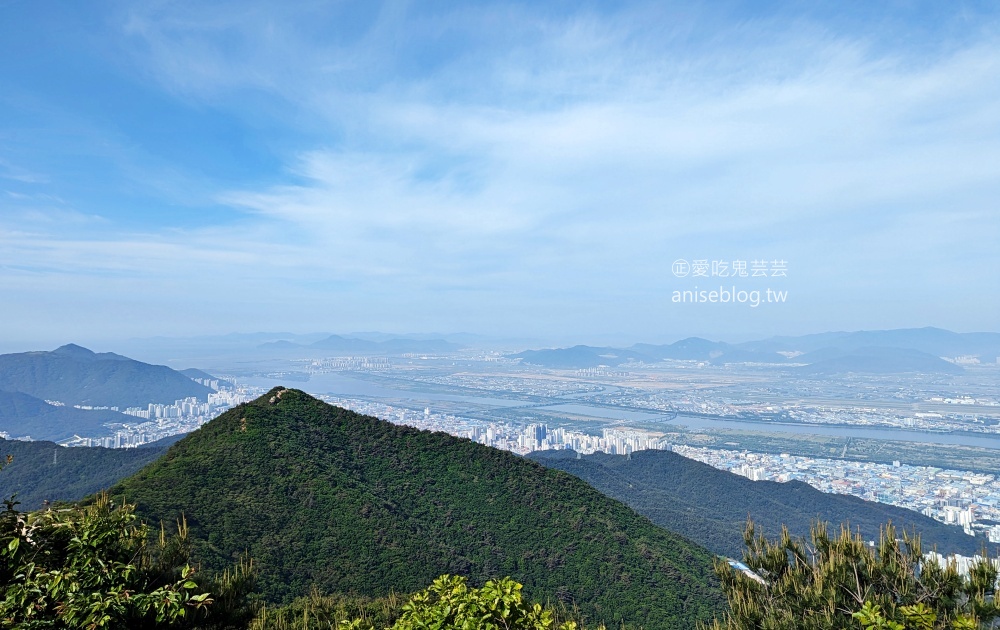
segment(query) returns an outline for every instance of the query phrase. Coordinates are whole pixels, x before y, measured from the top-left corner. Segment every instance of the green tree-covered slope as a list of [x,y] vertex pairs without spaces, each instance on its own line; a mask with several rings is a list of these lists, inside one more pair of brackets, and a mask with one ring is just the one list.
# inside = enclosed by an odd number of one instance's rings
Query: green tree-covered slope
[[692,628],[696,620],[709,618],[723,605],[709,552],[657,526],[572,476],[507,453],[451,436],[398,426],[325,404],[297,390],[274,390],[262,398],[229,411],[171,447],[164,456],[111,490],[135,502],[146,519],[172,522],[184,512],[195,540],[195,557],[211,569],[223,568],[247,549],[259,568],[259,587],[270,601],[286,601],[316,585],[322,592],[373,595],[414,592],[445,573],[468,576],[473,584],[508,575],[523,583],[530,599],[576,603],[588,621],[625,622],[646,628]]
[[164,453],[180,436],[172,436],[139,448],[113,449],[99,447],[85,448],[64,448],[52,442],[41,441],[29,442],[0,439],[0,458],[10,455],[14,458],[0,476],[0,500],[16,495],[21,510],[34,510],[42,507],[45,501],[78,501],[86,496],[110,487],[123,478],[134,473]]
[[880,528],[890,521],[903,530],[920,532],[926,548],[937,547],[940,552],[973,555],[981,550],[984,541],[966,535],[960,528],[943,524],[916,512],[899,507],[866,501],[853,496],[824,493],[802,482],[753,481],[667,451],[639,451],[629,457],[601,454],[578,457],[571,451],[542,451],[529,455],[535,461],[576,475],[607,495],[624,502],[659,525],[688,537],[716,553],[740,558],[744,544],[743,531],[749,515],[758,526],[758,530],[772,536],[779,534],[784,524],[795,537],[808,538],[812,522],[818,520],[830,522],[835,527],[849,523],[853,530],[859,530],[866,540],[878,540]]
[[729,602],[729,613],[709,626],[698,626],[700,630],[986,630],[999,627],[1000,603],[997,599],[998,570],[994,561],[983,557],[970,564],[967,571],[960,571],[957,563],[928,562],[919,541],[886,525],[874,546],[843,528],[834,536],[823,526],[814,527],[807,540],[794,539],[785,531],[777,538],[770,541],[749,524],[746,530],[743,560],[751,575],[735,569],[720,560],[716,566]]

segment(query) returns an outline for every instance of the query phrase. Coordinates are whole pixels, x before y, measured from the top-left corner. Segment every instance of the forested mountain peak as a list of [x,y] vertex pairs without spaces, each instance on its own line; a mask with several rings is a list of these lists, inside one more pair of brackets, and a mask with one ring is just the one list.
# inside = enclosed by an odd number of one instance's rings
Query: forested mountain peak
[[508,575],[524,583],[530,598],[578,605],[588,619],[616,624],[622,620],[648,628],[687,628],[719,611],[722,601],[712,570],[712,555],[691,542],[658,527],[615,500],[607,498],[576,477],[465,439],[396,425],[326,404],[298,390],[276,388],[254,401],[232,409],[178,442],[160,459],[119,484],[112,492],[134,501],[148,520],[172,522],[184,513],[195,540],[195,556],[209,568],[221,568],[247,550],[260,568],[260,586],[268,601],[285,601],[316,586],[323,592],[374,595],[415,591],[445,573],[465,575],[474,583]]

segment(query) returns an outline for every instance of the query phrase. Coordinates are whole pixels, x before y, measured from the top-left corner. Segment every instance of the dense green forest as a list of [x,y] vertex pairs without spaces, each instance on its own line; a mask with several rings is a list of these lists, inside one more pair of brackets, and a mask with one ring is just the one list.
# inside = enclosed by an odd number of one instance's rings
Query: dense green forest
[[22,510],[33,510],[42,507],[45,502],[63,501],[68,502],[76,501],[113,485],[123,478],[134,473],[160,456],[182,436],[173,436],[138,448],[112,449],[99,447],[81,448],[64,448],[52,442],[39,441],[33,442],[0,439],[0,456],[13,455],[13,460],[0,477],[0,499],[15,496]]
[[721,611],[722,600],[709,552],[655,525],[571,475],[547,468],[515,455],[444,434],[414,430],[327,405],[298,390],[274,390],[258,400],[229,411],[172,446],[164,456],[113,488],[112,493],[137,503],[139,512],[150,522],[173,522],[184,513],[192,531],[193,558],[209,570],[223,569],[247,551],[259,569],[259,589],[269,602],[287,602],[316,586],[321,592],[374,596],[418,591],[443,574],[466,575],[474,585],[508,575],[523,584],[529,599],[577,605],[587,623],[624,621],[647,628],[689,628]]
[[[47,494],[86,493],[140,469],[113,488],[114,500],[98,493],[83,504],[26,514],[9,501],[0,518],[0,626],[21,627],[243,628],[281,630],[457,627],[538,630],[613,627],[729,629],[776,628],[929,630],[988,627],[998,613],[995,598],[996,569],[980,564],[968,578],[923,562],[919,543],[884,526],[887,519],[928,532],[924,518],[905,510],[817,491],[800,483],[754,482],[668,452],[642,451],[629,457],[550,452],[532,454],[548,466],[454,437],[397,426],[322,403],[297,390],[275,389],[264,397],[230,411],[194,433],[138,449],[63,449],[51,443],[0,442],[10,455],[0,476],[0,495],[20,486],[32,502]],[[556,467],[568,470],[668,527],[742,559],[757,575],[746,577],[692,543],[659,527]],[[845,521],[864,532],[828,537],[815,519]],[[158,538],[137,517],[151,523],[171,523]],[[863,541],[870,537],[881,541],[875,550]],[[759,521],[744,532],[747,515]],[[782,534],[772,543],[761,532]],[[137,513],[122,497],[139,504]]]
[[21,392],[0,391],[0,428],[10,436],[18,438],[29,436],[35,440],[60,440],[73,437],[74,434],[85,436],[106,435],[109,431],[104,425],[108,423],[119,423],[134,422],[134,418],[112,410],[89,410],[66,406],[51,405],[40,399]]
[[[546,605],[526,600],[522,592],[523,586],[508,577],[490,581],[478,587],[469,583],[465,577],[443,575],[422,591],[406,596],[393,594],[380,598],[325,596],[315,592],[288,605],[275,608],[261,607],[248,630],[450,630],[454,629],[497,630],[586,630],[578,622],[572,610],[562,604]],[[591,630],[606,630],[604,625],[591,626]]]
[[807,539],[792,538],[786,530],[771,540],[749,523],[745,530],[743,562],[750,574],[721,561],[715,564],[729,603],[727,614],[699,630],[984,630],[1000,626],[1000,607],[997,600],[998,570],[994,560],[978,559],[963,573],[955,563],[927,562],[919,537],[913,538],[887,524],[873,545],[844,528],[832,536],[824,525],[815,526]]
[[599,453],[580,457],[570,451],[543,451],[529,455],[535,461],[576,475],[607,495],[622,501],[660,526],[683,535],[717,553],[738,559],[744,547],[743,530],[749,516],[758,524],[758,530],[776,536],[785,524],[794,536],[809,537],[811,524],[818,520],[838,525],[848,523],[867,540],[878,540],[881,525],[891,521],[901,529],[919,532],[928,548],[936,546],[941,553],[959,553],[970,556],[981,551],[984,541],[966,535],[960,528],[943,524],[911,510],[863,500],[857,497],[824,493],[802,482],[753,481],[667,451],[639,451],[628,457]]
[[52,628],[89,630],[112,629],[180,630],[186,628],[205,630],[233,630],[246,627],[257,611],[250,594],[255,583],[252,563],[245,559],[217,575],[207,575],[189,564],[190,544],[182,521],[174,535],[151,538],[149,528],[135,517],[133,505],[112,502],[106,494],[100,494],[85,506],[49,508],[32,513],[21,512],[9,499],[0,513],[0,627],[21,630]]

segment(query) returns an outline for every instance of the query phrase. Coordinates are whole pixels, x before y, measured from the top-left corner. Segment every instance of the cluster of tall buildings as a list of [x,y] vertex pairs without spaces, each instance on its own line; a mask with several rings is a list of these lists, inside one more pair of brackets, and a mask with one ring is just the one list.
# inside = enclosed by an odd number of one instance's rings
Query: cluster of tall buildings
[[663,449],[662,435],[644,431],[609,428],[603,429],[600,437],[559,427],[550,429],[546,424],[530,424],[522,428],[509,425],[489,424],[484,426],[475,426],[460,435],[486,445],[523,454],[543,450],[557,450],[570,449],[583,454],[598,452],[627,455],[639,450]]
[[560,427],[551,427],[543,423],[518,424],[511,422],[485,422],[456,416],[452,414],[432,412],[428,407],[421,411],[393,406],[382,403],[326,396],[321,396],[325,401],[358,412],[374,416],[395,423],[422,429],[445,432],[503,450],[524,454],[540,450],[553,450],[570,449],[585,454],[600,452],[611,454],[630,454],[638,450],[664,449],[669,447],[663,439],[663,434],[635,429],[613,428],[604,428],[599,436]]
[[235,389],[223,389],[209,394],[207,402],[201,402],[197,397],[190,397],[176,401],[171,404],[161,404],[151,403],[144,407],[129,407],[121,413],[141,420],[135,424],[111,425],[114,435],[93,437],[83,437],[78,435],[59,442],[62,446],[72,447],[83,446],[100,446],[110,448],[125,448],[138,446],[170,436],[191,431],[235,406],[251,400],[257,395],[256,391],[239,388]]
[[114,436],[94,437],[82,437],[78,436],[58,442],[59,445],[66,447],[94,447],[117,448],[129,448],[138,446],[153,441],[152,435],[139,431],[132,432],[126,431],[117,431]]
[[214,406],[210,403],[201,403],[197,397],[190,397],[182,400],[177,400],[171,405],[150,403],[147,407],[130,407],[124,410],[124,414],[148,420],[166,418],[178,418],[189,416],[210,415]]
[[309,365],[310,370],[316,372],[344,371],[367,372],[379,372],[388,370],[392,368],[392,364],[388,358],[373,356],[350,356],[346,357],[336,357],[313,361]]

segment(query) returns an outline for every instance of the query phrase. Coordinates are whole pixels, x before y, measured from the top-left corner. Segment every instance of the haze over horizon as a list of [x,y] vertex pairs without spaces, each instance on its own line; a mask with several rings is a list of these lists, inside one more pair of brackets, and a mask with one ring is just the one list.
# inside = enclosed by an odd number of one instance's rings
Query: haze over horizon
[[[17,1],[0,3],[0,288],[5,297],[0,320],[18,349],[49,349],[73,341],[101,351],[117,339],[258,331],[462,331],[499,337],[660,342],[696,335],[725,341],[820,332],[934,326],[959,332],[998,331],[1000,208],[1000,8],[985,2],[810,5],[806,3],[551,3],[479,2],[457,6],[397,3],[103,2],[52,7]],[[677,301],[675,292],[721,291],[729,300]],[[785,294],[779,302],[765,302],[768,289]]]

